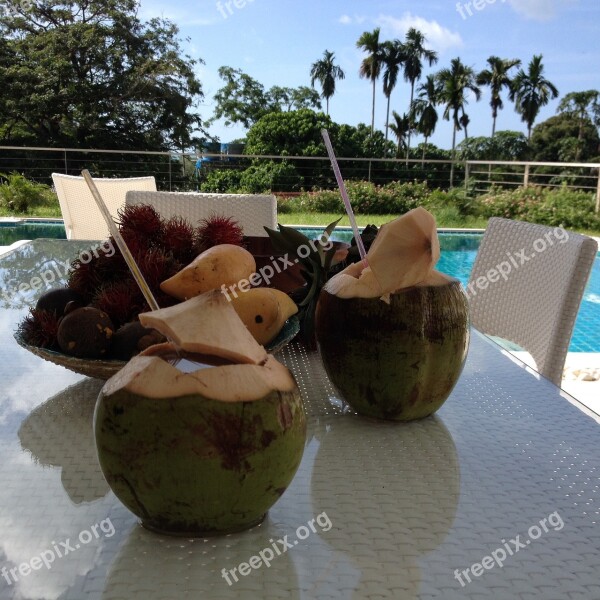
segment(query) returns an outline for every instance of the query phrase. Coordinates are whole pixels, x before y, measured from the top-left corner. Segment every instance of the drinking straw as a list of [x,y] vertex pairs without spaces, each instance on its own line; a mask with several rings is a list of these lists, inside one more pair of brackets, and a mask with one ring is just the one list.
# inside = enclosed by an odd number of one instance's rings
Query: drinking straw
[[337,182],[354,234],[355,239],[360,256],[365,266],[368,267],[368,261],[366,257],[366,251],[356,223],[355,217],[345,185],[333,148],[327,129],[322,129],[321,132],[332,166]]
[[110,234],[112,235],[134,278],[151,310],[159,310],[159,306],[136,262],[120,232],[113,220],[111,215],[95,183],[88,170],[84,168],[82,175],[88,186],[108,226]]

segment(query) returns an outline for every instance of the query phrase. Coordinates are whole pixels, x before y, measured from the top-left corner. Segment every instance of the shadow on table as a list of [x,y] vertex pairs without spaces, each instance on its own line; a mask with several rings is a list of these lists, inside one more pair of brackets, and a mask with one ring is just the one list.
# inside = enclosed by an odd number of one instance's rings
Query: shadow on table
[[320,511],[326,511],[333,523],[333,529],[323,537],[333,550],[328,564],[319,565],[320,580],[313,590],[315,597],[328,594],[344,579],[342,573],[354,570],[355,588],[335,598],[365,598],[370,596],[409,599],[418,598],[422,579],[419,561],[443,542],[452,526],[458,507],[460,488],[459,462],[454,441],[440,418],[435,416],[409,424],[380,422],[350,416],[346,418],[329,420],[315,426],[314,433],[320,444],[316,455],[311,478],[311,494],[313,505]]
[[110,491],[98,463],[92,424],[94,409],[97,397],[104,382],[99,380],[86,378],[81,382],[69,387],[51,398],[31,412],[21,425],[18,434],[23,449],[29,451],[36,462],[44,466],[61,467],[61,483],[73,503],[91,502],[104,496]]
[[267,518],[262,524],[248,531],[230,535],[204,539],[189,539],[157,535],[144,529],[141,525],[134,528],[111,564],[102,597],[107,599],[122,598],[178,598],[182,597],[214,599],[221,598],[234,598],[244,600],[255,600],[272,597],[294,600],[301,597],[298,588],[298,576],[291,556],[294,551],[276,556],[269,567],[263,565],[243,576],[236,572],[237,581],[228,573],[230,585],[222,574],[223,569],[229,571],[258,554],[263,549],[272,546],[272,541],[283,537],[282,528]]

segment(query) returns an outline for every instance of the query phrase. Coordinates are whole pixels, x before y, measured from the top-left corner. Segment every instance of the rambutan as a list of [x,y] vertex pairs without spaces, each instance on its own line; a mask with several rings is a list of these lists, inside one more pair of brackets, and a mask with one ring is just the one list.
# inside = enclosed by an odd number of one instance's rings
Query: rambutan
[[119,210],[119,226],[121,233],[125,236],[148,240],[152,245],[161,241],[164,221],[154,207],[150,205],[141,204],[139,205],[126,206]]
[[145,305],[143,297],[138,287],[132,279],[108,283],[98,289],[90,305],[105,312],[116,327],[118,327],[130,321],[134,320]]
[[180,217],[173,217],[164,224],[162,245],[164,250],[172,252],[175,259],[185,265],[189,264],[198,255],[197,237],[194,227],[187,221]]
[[198,242],[198,248],[199,252],[220,244],[224,244],[243,245],[243,231],[240,225],[232,218],[214,214],[209,217],[202,220],[197,228]]
[[38,347],[52,349],[58,349],[57,337],[59,322],[59,318],[54,312],[41,309],[30,309],[29,313],[20,324],[18,328],[18,334],[23,338],[25,342],[33,346]]
[[175,259],[172,253],[159,248],[153,248],[142,256],[138,257],[138,265],[148,285],[155,296],[160,292],[160,284],[165,280],[177,273],[184,265]]
[[78,258],[72,261],[70,269],[68,273],[67,287],[79,293],[83,298],[85,302],[89,302],[94,293],[95,289],[102,283],[102,278],[97,269],[93,261],[85,263]]

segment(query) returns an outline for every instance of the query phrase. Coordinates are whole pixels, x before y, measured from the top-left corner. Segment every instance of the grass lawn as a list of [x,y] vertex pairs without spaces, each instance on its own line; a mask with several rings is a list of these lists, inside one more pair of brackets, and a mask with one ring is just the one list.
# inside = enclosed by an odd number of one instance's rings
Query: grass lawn
[[[279,213],[278,218],[279,222],[285,225],[304,225],[325,226],[339,218],[341,214],[325,213],[295,213]],[[456,218],[456,215],[446,216],[443,212],[435,215],[438,227],[451,228],[474,228],[485,229],[487,223],[487,219],[474,217]],[[396,218],[399,215],[356,215],[356,219],[359,226],[365,226],[369,224],[373,224],[379,226]],[[350,224],[348,217],[344,216],[338,225],[343,226],[349,226]]]
[[39,218],[63,218],[58,204],[55,206],[41,206],[31,210],[30,213],[18,213],[14,211],[11,211],[4,207],[0,207],[0,217],[7,217],[28,218],[32,219]]

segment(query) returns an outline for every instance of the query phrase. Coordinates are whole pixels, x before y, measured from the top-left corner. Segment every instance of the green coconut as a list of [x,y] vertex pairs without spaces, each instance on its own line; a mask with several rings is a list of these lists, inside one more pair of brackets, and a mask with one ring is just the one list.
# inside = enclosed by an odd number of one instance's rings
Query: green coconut
[[[149,529],[170,534],[197,536],[239,531],[259,523],[289,485],[301,461],[306,437],[306,420],[301,397],[292,373],[248,337],[247,331],[228,302],[222,303],[212,294],[205,299],[212,305],[211,318],[223,319],[231,336],[226,344],[222,339],[212,353],[216,366],[195,364],[193,370],[184,372],[169,362],[173,348],[192,358],[199,356],[181,347],[181,328],[186,329],[185,347],[189,349],[189,330],[194,331],[204,312],[198,310],[198,297],[188,301],[192,308],[187,329],[180,310],[174,320],[162,311],[151,312],[154,325],[162,333],[171,332],[173,342],[149,349],[146,354],[135,357],[118,373],[107,381],[98,398],[94,418],[94,428],[100,465],[108,483],[116,495]],[[199,347],[210,355],[209,334],[205,334]],[[239,352],[237,363],[223,358]]]
[[434,270],[440,251],[434,217],[420,207],[383,226],[367,255],[367,262],[354,263],[328,281],[321,292],[316,313],[315,331],[325,369],[344,399],[359,413],[377,418],[406,421],[423,418],[435,412],[448,397],[462,371],[469,343],[468,303],[460,282]]
[[316,314],[316,335],[326,372],[345,400],[360,414],[383,419],[406,421],[423,418],[437,411],[450,394],[461,373],[467,353],[469,338],[467,299],[458,280],[452,279],[440,285],[417,286],[391,294],[389,304],[379,299],[352,298],[342,299],[325,290],[321,292]]

